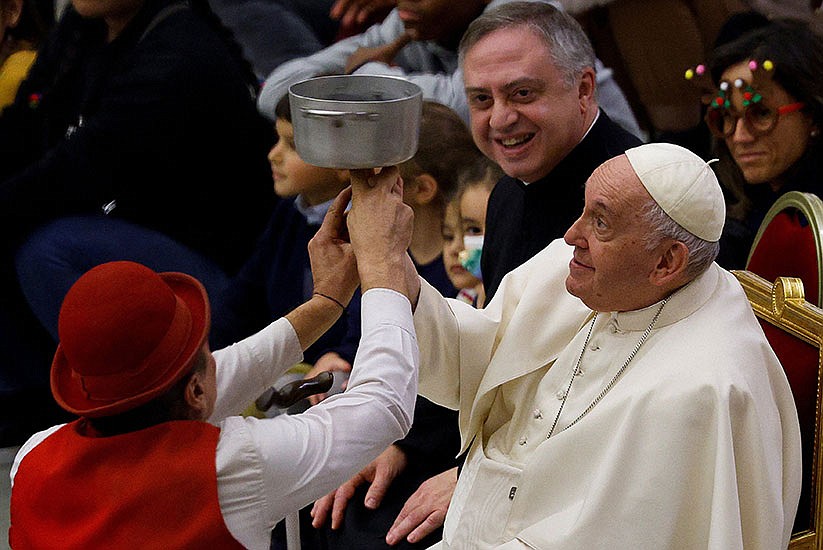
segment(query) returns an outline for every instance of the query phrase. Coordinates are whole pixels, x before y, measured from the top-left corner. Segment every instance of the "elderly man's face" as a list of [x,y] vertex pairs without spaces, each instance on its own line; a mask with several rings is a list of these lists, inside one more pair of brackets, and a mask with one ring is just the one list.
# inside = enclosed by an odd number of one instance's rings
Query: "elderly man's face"
[[565,241],[576,248],[565,287],[573,295],[579,298],[590,308],[597,311],[628,311],[647,306],[656,301],[658,289],[650,282],[650,276],[661,257],[660,247],[650,251],[645,248],[644,237],[650,229],[648,224],[642,217],[641,210],[651,199],[624,154],[601,165],[587,181],[584,212],[565,234]]
[[548,49],[537,35],[525,26],[497,30],[484,37],[466,52],[463,65],[464,78],[474,140],[482,152],[499,164],[508,175],[530,183],[547,175],[581,140],[596,107],[590,95],[581,95],[581,85],[569,86],[555,65]]

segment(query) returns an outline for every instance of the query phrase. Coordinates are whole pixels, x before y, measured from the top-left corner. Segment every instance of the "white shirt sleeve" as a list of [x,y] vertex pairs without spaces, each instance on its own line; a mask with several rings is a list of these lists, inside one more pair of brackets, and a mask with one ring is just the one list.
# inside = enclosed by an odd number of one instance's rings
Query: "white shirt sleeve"
[[237,540],[249,548],[268,549],[270,542],[270,531],[278,521],[336,488],[372,460],[390,444],[405,435],[410,427],[417,389],[418,350],[409,302],[403,295],[387,289],[372,289],[362,295],[362,336],[347,390],[298,415],[282,415],[269,419],[231,417],[224,420],[217,449],[217,472],[219,501],[227,527]]
[[239,414],[291,367],[304,359],[298,338],[292,326],[286,318],[280,318],[257,333],[239,342],[213,353],[217,366],[217,400],[210,420],[213,424],[231,415]]

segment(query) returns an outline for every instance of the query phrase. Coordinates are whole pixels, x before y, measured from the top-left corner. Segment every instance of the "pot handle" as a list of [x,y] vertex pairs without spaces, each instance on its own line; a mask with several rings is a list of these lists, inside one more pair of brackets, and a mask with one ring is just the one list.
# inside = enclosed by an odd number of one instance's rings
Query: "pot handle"
[[301,108],[300,111],[305,118],[327,118],[338,119],[361,120],[378,120],[380,117],[380,113],[375,112],[357,111],[353,112],[349,111],[338,111],[314,109]]

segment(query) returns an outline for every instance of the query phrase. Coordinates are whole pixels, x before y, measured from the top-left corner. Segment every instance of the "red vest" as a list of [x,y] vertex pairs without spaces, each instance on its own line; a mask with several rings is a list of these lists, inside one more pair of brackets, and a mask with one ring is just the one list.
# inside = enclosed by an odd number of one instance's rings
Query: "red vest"
[[146,549],[204,549],[243,548],[227,530],[218,503],[215,454],[220,429],[203,422],[189,421],[168,422],[135,432],[108,437],[88,437],[78,432],[79,420],[61,428],[38,445],[24,457],[15,476],[11,504],[10,545],[16,550],[32,548],[55,549],[137,548]]

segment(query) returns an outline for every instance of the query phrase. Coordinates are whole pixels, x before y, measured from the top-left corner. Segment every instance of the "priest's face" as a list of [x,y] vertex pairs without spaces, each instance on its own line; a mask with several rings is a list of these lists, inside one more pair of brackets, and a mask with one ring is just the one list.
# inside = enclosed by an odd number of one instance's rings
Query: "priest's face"
[[507,175],[531,183],[547,175],[581,141],[598,109],[594,99],[594,72],[587,70],[570,82],[566,74],[556,66],[548,46],[536,33],[524,25],[496,30],[483,37],[466,52],[463,62],[463,75],[470,114],[472,135],[480,150],[499,165]]
[[566,280],[566,289],[595,311],[628,311],[644,307],[657,301],[658,288],[652,284],[650,277],[660,259],[658,247],[650,250],[646,244],[650,226],[643,216],[644,209],[652,200],[633,170],[625,154],[605,162],[592,175],[586,183],[584,212],[565,234],[564,241],[575,247],[574,256],[569,265],[570,272]]

